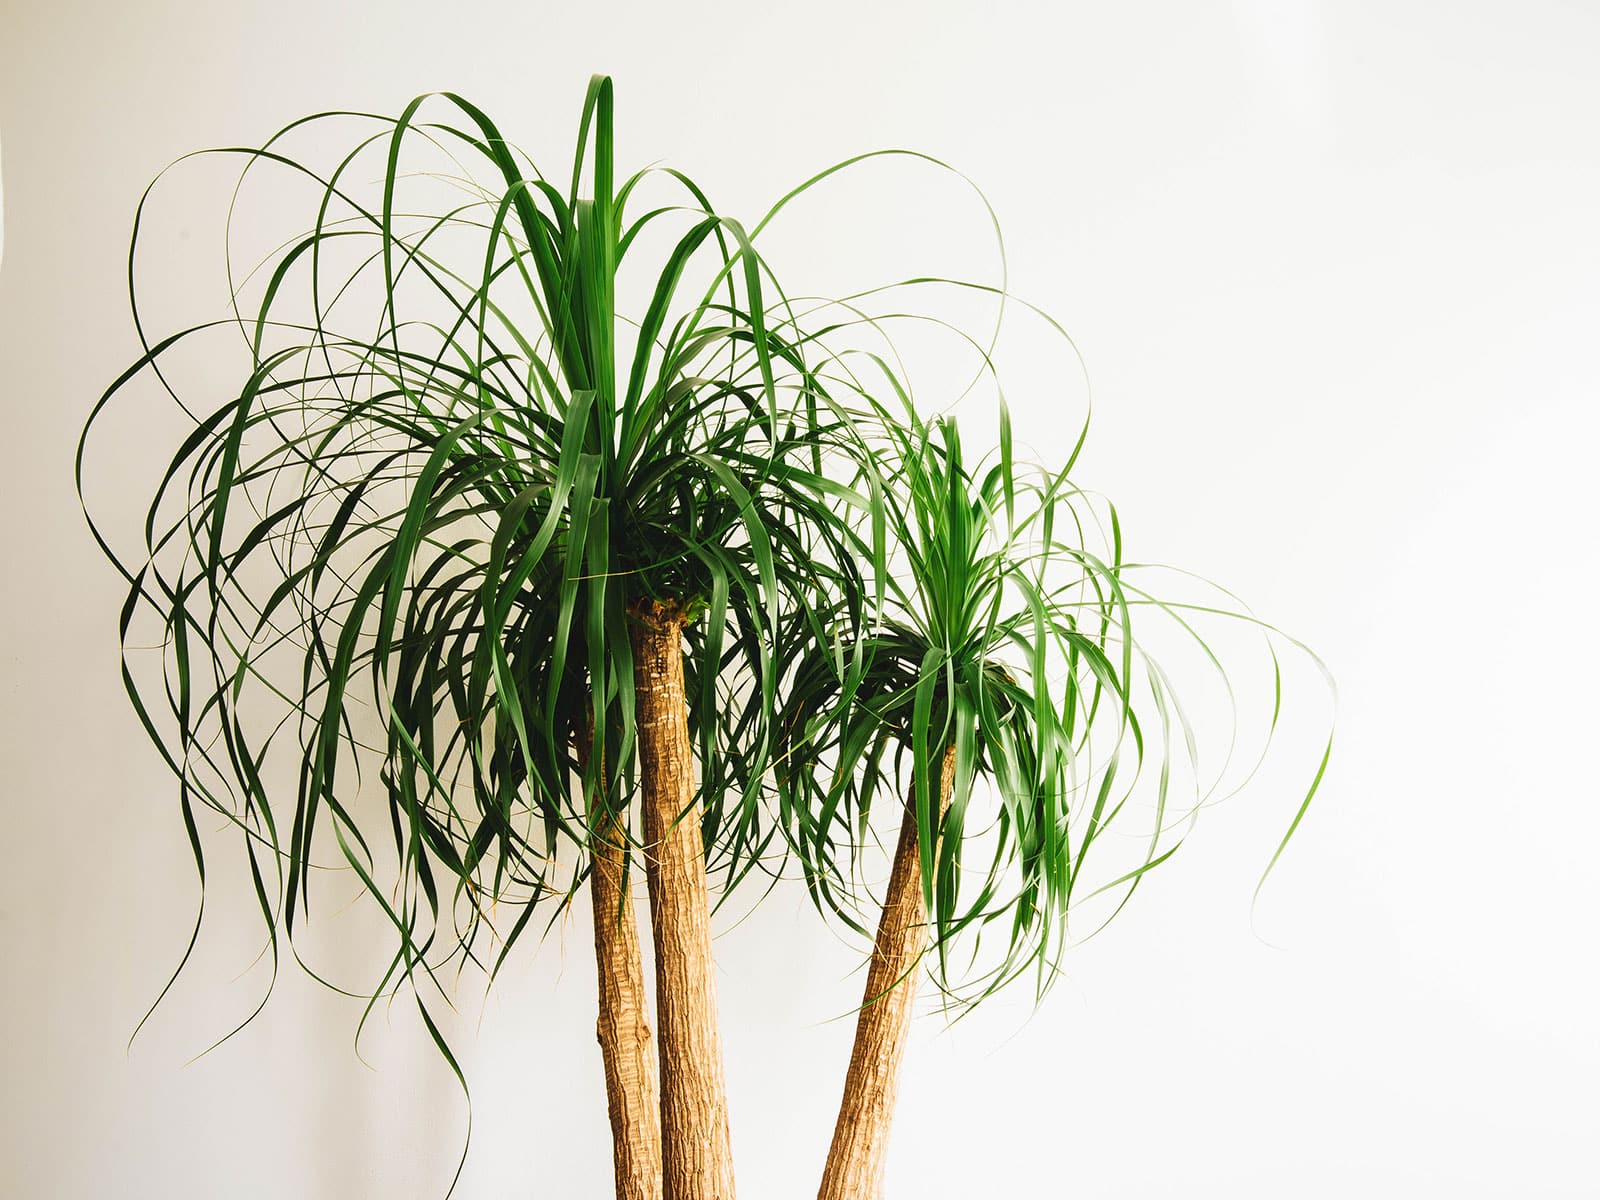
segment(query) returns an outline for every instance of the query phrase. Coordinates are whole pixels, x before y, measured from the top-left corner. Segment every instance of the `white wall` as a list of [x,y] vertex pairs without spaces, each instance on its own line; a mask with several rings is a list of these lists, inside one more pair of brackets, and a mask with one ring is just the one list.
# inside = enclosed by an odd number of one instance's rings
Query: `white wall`
[[[985,187],[1006,224],[1016,288],[1058,314],[1086,353],[1099,403],[1084,475],[1119,499],[1134,554],[1198,568],[1322,651],[1343,687],[1338,754],[1325,791],[1251,921],[1249,891],[1294,801],[1288,790],[1316,731],[1316,694],[1265,785],[1215,811],[1035,1016],[1014,996],[951,1030],[921,1025],[891,1156],[890,1196],[1573,1197],[1597,1194],[1595,781],[1594,470],[1600,303],[1600,10],[1577,3],[1249,0],[1226,4],[484,4],[142,3],[6,0],[0,42],[6,243],[0,278],[0,393],[4,406],[4,871],[0,871],[1,1193],[22,1198],[440,1196],[465,1126],[460,1096],[403,1007],[374,1023],[360,1065],[349,1046],[358,1008],[287,972],[262,1018],[214,1055],[182,1065],[247,1013],[261,981],[243,891],[224,880],[196,962],[129,1054],[126,1039],[184,944],[196,894],[168,784],[123,698],[115,667],[116,582],[86,536],[70,484],[70,450],[91,401],[135,351],[122,293],[124,241],[142,184],[183,150],[258,138],[314,107],[397,108],[418,90],[460,89],[537,150],[563,147],[588,73],[616,75],[624,162],[664,158],[706,181],[726,211],[753,214],[805,169],[877,144],[914,145],[957,163]],[[486,1007],[467,994],[455,1029],[474,1088],[474,1141],[461,1196],[604,1197],[610,1183],[582,912],[543,948],[515,961]],[[854,950],[820,929],[792,891],[721,940],[723,1003],[742,1194],[772,1200],[812,1194],[847,1049]],[[1046,454],[1061,431],[1052,391],[1012,385],[1022,432]],[[166,449],[150,433],[100,483],[113,506],[142,456]],[[933,216],[894,214],[901,233],[934,235]],[[811,265],[847,270],[848,240]],[[337,961],[341,925],[317,935]]]

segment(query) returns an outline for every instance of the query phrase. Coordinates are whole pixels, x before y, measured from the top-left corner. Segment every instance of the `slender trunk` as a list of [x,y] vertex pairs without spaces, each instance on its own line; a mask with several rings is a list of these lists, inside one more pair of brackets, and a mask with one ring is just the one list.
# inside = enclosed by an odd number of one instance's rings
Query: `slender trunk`
[[[657,1070],[648,1017],[639,934],[627,879],[626,832],[614,815],[605,811],[603,796],[605,769],[603,757],[598,772],[600,787],[589,795],[588,810],[595,834],[590,879],[599,998],[597,1034],[602,1054],[613,1145],[616,1200],[662,1200],[662,1167]],[[593,741],[586,723],[576,731],[579,762],[586,770]]]
[[[915,796],[908,797],[867,978],[841,1104],[819,1192],[819,1200],[878,1200],[901,1068],[910,1030],[919,960],[927,941],[927,920],[922,888]],[[938,801],[941,814],[950,801],[956,755],[952,746],[944,756]]]
[[733,1167],[714,978],[705,860],[687,720],[682,657],[683,613],[675,605],[643,601],[631,607],[637,726],[648,882],[655,950],[660,1062],[664,1200],[734,1200]]

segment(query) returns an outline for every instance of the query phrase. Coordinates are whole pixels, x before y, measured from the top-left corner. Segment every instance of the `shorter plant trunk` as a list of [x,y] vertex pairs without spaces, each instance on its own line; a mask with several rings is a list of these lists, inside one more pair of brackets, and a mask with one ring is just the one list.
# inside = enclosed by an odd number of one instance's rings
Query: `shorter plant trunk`
[[[875,1200],[879,1197],[902,1064],[910,1030],[920,958],[927,945],[927,917],[923,894],[914,789],[907,801],[868,974],[840,1108],[818,1196],[820,1200]],[[948,748],[942,766],[938,804],[940,816],[948,804],[954,780],[955,749]]]
[[655,951],[660,1060],[664,1200],[734,1200],[733,1164],[716,997],[705,859],[687,719],[682,657],[683,614],[675,605],[644,601],[631,606],[637,725],[647,873]]
[[[587,806],[594,836],[590,879],[598,985],[597,1037],[601,1048],[613,1145],[616,1200],[662,1200],[662,1161],[657,1063],[649,1024],[639,936],[627,878],[627,841],[624,826],[604,807],[605,765],[602,760],[597,771],[598,786],[590,792]],[[588,725],[580,725],[576,736],[579,762],[587,771],[593,743]]]

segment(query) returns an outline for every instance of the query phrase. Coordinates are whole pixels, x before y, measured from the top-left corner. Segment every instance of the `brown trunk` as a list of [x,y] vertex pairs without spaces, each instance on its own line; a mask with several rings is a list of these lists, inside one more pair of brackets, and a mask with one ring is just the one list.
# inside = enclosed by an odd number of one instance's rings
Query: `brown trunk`
[[660,1062],[664,1200],[734,1200],[733,1167],[716,998],[705,861],[687,721],[682,658],[683,613],[676,606],[645,601],[631,607],[637,726],[647,872],[655,950]]
[[[597,1036],[601,1048],[613,1142],[616,1200],[662,1200],[662,1167],[657,1068],[648,1019],[640,942],[626,874],[626,833],[614,816],[605,813],[601,789],[589,796],[588,809],[596,838],[592,853],[591,890],[599,1001]],[[586,769],[593,741],[585,724],[577,731],[579,761]],[[603,790],[605,769],[603,760],[598,775]]]
[[[878,1200],[900,1074],[911,1023],[919,959],[927,942],[927,920],[922,888],[916,808],[913,794],[907,802],[870,965],[839,1113],[819,1192],[819,1200]],[[938,800],[941,815],[949,800],[954,778],[955,751],[953,746],[944,755]]]

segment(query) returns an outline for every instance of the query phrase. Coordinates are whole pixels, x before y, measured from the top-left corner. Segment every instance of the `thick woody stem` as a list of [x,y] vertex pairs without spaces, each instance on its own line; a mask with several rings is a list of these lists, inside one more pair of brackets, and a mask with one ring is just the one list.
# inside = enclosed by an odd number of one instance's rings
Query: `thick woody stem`
[[[627,878],[626,830],[605,802],[605,767],[602,756],[587,803],[594,836],[590,880],[599,999],[597,1033],[602,1055],[613,1144],[616,1200],[662,1200],[662,1160],[657,1065],[649,1023],[639,935]],[[590,726],[583,721],[575,732],[579,762],[587,775],[592,745]]]
[[[910,1030],[919,961],[927,943],[927,921],[922,886],[915,793],[908,797],[871,960],[839,1113],[818,1196],[820,1200],[878,1200],[902,1065]],[[945,755],[940,779],[939,813],[948,805],[954,780],[955,750],[950,746]]]
[[664,1200],[734,1200],[733,1165],[716,996],[705,859],[687,719],[682,656],[683,613],[676,605],[642,601],[631,606],[637,726],[648,882],[655,950],[660,1060]]

